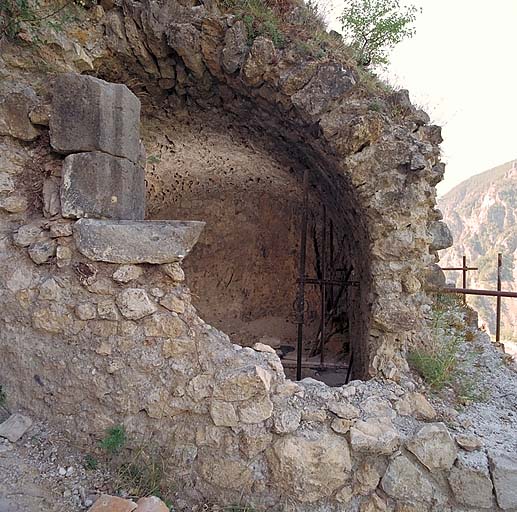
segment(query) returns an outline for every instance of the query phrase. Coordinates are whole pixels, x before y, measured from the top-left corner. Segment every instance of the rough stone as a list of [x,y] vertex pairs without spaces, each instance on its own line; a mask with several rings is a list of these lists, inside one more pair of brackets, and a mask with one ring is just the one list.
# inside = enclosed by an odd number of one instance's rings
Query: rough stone
[[52,176],[44,180],[43,185],[42,193],[43,197],[43,210],[44,216],[48,218],[56,216],[60,213],[59,181],[57,177]]
[[517,455],[494,450],[489,450],[488,455],[489,463],[497,501],[498,505],[504,510],[517,508]]
[[35,242],[39,238],[43,231],[39,224],[28,224],[20,227],[17,232],[13,236],[13,240],[15,244],[21,247],[26,247],[30,245]]
[[26,211],[28,207],[28,205],[26,197],[19,195],[15,194],[4,198],[0,198],[0,209],[2,209],[9,213],[22,213]]
[[[185,331],[185,323],[179,318],[169,313],[156,313],[144,320],[143,324],[145,336],[154,336],[176,338],[182,335]],[[171,355],[167,356],[171,358]]]
[[72,236],[73,232],[73,226],[71,222],[55,222],[50,225],[50,235],[52,238],[67,237]]
[[170,263],[161,265],[162,271],[174,282],[182,282],[185,280],[185,276],[184,272],[179,263],[174,262]]
[[449,229],[446,224],[442,221],[435,221],[429,225],[428,230],[432,238],[430,246],[430,250],[435,251],[445,249],[453,245],[453,238],[451,233]]
[[160,305],[171,311],[182,315],[185,311],[185,304],[176,294],[170,293],[163,297],[160,301]]
[[121,265],[113,274],[113,279],[118,282],[123,283],[127,283],[135,280],[141,277],[143,271],[141,267],[134,265]]
[[458,451],[455,443],[446,427],[443,423],[436,423],[427,425],[421,428],[407,444],[407,448],[431,471],[447,470],[451,468],[457,456]]
[[56,251],[57,243],[53,240],[48,239],[39,241],[33,243],[29,246],[28,253],[33,262],[37,264],[42,264],[47,262],[55,255]]
[[460,454],[450,472],[448,478],[452,490],[457,501],[463,505],[482,508],[493,509],[493,487],[488,468],[488,460],[483,452],[469,454],[465,453]]
[[268,396],[256,398],[247,402],[239,408],[239,418],[243,423],[250,424],[260,423],[271,417],[273,410],[273,404]]
[[431,501],[434,495],[433,485],[421,468],[414,463],[407,457],[401,454],[395,457],[390,463],[386,472],[381,481],[382,488],[387,494],[393,498],[403,500],[423,502],[427,502]]
[[26,141],[31,141],[36,139],[40,134],[39,130],[33,126],[29,118],[29,111],[36,105],[38,101],[36,94],[32,88],[28,87],[24,87],[17,91],[13,91],[0,97],[0,135],[8,135]]
[[456,434],[455,439],[456,443],[464,450],[469,452],[478,450],[482,448],[483,444],[482,440],[478,437],[474,435],[468,434]]
[[32,425],[32,420],[24,415],[16,413],[10,416],[7,420],[0,424],[0,437],[5,438],[14,443],[18,441],[27,431]]
[[103,495],[97,499],[97,500],[94,504],[89,510],[89,512],[132,512],[137,508],[137,504],[130,500],[125,499],[114,496]]
[[328,410],[335,414],[340,418],[351,420],[359,417],[360,412],[359,409],[351,404],[344,402],[332,401],[328,403]]
[[405,416],[413,416],[420,420],[425,420],[427,421],[435,419],[436,415],[436,411],[422,393],[414,392],[405,394],[397,403],[396,407],[398,414]]
[[293,407],[286,406],[275,410],[273,417],[273,423],[275,432],[281,434],[285,434],[293,432],[297,429],[300,424],[301,420],[301,411]]
[[232,403],[226,402],[219,400],[213,400],[210,404],[210,415],[215,425],[219,426],[232,427],[237,425],[239,421],[235,408]]
[[186,65],[193,73],[196,78],[201,79],[206,69],[202,57],[200,50],[200,36],[199,31],[193,25],[186,23],[172,23],[168,32],[168,39],[171,46],[181,57]]
[[256,87],[263,82],[263,76],[275,58],[275,48],[271,40],[261,36],[254,39],[254,41],[243,68],[242,72],[244,79],[248,84]]
[[113,300],[109,299],[103,299],[97,303],[97,311],[99,318],[107,320],[118,320],[120,317],[118,310]]
[[145,192],[144,169],[138,165],[125,158],[121,158],[97,151],[92,152],[72,154],[64,159],[61,189],[61,200],[62,216],[70,218],[80,218],[84,217],[135,220],[143,220],[145,213]]
[[137,507],[134,512],[169,512],[169,508],[167,506],[162,500],[154,496],[142,498],[137,501]]
[[247,400],[256,396],[264,396],[270,391],[272,376],[270,372],[258,366],[248,366],[241,368],[233,369],[229,371],[224,371],[218,375],[214,384],[213,398],[230,401],[242,401]]
[[125,264],[153,263],[155,264],[177,262],[182,260],[190,251],[197,241],[204,227],[205,222],[189,221],[118,221],[87,219],[80,219],[74,226],[74,238],[80,252],[91,260]]
[[225,71],[229,73],[234,73],[239,69],[244,61],[245,55],[248,50],[247,41],[247,30],[243,20],[237,20],[225,34],[225,45],[221,52],[222,64]]
[[137,320],[156,312],[156,305],[151,300],[144,289],[136,288],[130,288],[124,290],[117,295],[116,302],[122,315],[126,318],[132,320]]
[[126,158],[138,164],[140,149],[139,139],[140,101],[125,85],[108,83],[104,81],[90,76],[68,73],[58,75],[53,88],[53,98],[50,122],[50,138],[52,146],[56,151],[67,154],[88,151],[100,151],[115,156]]
[[383,454],[388,455],[394,452],[398,447],[400,443],[400,438],[398,433],[394,428],[389,418],[372,418],[367,421],[358,420],[350,429],[350,442],[353,451],[377,454]]
[[331,495],[345,484],[350,475],[351,467],[350,453],[347,441],[342,437],[327,432],[319,432],[312,438],[296,435],[285,436],[275,441],[271,449],[266,452],[275,485],[286,494],[304,503],[311,503]]
[[351,420],[339,418],[335,418],[330,425],[333,431],[340,434],[345,434],[349,431],[352,424]]
[[383,464],[383,459],[371,458],[367,458],[361,462],[354,473],[354,490],[363,495],[367,495],[376,489],[386,469],[386,463]]

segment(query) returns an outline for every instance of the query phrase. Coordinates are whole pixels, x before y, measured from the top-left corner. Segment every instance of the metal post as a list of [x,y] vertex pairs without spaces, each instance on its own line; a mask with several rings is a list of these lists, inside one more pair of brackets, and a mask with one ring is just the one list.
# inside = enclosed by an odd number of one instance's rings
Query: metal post
[[308,169],[305,169],[303,179],[303,201],[302,224],[302,228],[300,245],[299,266],[299,282],[297,302],[297,356],[296,379],[301,380],[302,359],[303,341],[304,312],[305,304],[304,296],[305,290],[306,249],[307,241],[308,200]]
[[[463,277],[462,282],[462,286],[465,290],[467,287],[467,260],[465,255],[463,255],[462,276]],[[467,300],[466,299],[466,295],[464,295],[463,297],[463,301],[466,305]]]
[[[501,296],[497,296],[496,301],[497,301],[496,306],[496,341],[499,342],[500,340],[501,311]],[[498,254],[497,269],[497,291],[501,291],[502,287],[501,286],[501,278],[502,258],[502,254],[500,253]]]
[[321,296],[321,327],[320,332],[321,336],[320,341],[321,346],[320,359],[320,363],[324,365],[324,357],[325,339],[326,331],[325,327],[326,321],[326,286],[325,282],[326,278],[326,230],[327,214],[325,205],[323,205],[322,222],[323,222],[322,235],[321,261],[322,263],[322,282],[320,286]]

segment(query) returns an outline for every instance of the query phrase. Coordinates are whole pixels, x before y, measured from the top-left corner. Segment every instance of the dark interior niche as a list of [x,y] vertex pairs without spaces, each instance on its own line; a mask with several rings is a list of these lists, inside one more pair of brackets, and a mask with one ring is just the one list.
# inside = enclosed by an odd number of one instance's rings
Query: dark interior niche
[[[251,118],[245,124],[234,116],[218,111],[144,120],[144,140],[148,153],[147,177],[148,199],[148,218],[202,220],[208,223],[200,240],[184,263],[187,282],[200,315],[205,321],[228,334],[235,343],[245,346],[263,343],[274,347],[284,363],[287,375],[293,378],[297,332],[296,300],[298,287],[300,242],[303,210],[303,175],[306,168],[309,175],[306,277],[322,277],[322,254],[323,206],[326,210],[326,279],[359,281],[359,286],[327,287],[326,308],[328,319],[325,329],[329,335],[324,352],[325,364],[348,364],[351,348],[354,354],[353,377],[363,377],[369,318],[369,263],[368,238],[352,189],[341,170],[330,159],[304,144],[285,141],[280,134],[254,127]],[[320,350],[321,301],[320,286],[306,285],[303,359],[316,367],[303,369],[302,376],[310,376],[334,385],[345,383],[346,369],[319,370]]]

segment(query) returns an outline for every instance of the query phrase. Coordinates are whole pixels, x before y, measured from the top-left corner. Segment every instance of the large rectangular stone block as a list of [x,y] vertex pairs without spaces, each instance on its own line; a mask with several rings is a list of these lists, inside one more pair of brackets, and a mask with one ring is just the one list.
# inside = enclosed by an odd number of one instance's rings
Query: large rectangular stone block
[[205,222],[193,221],[120,221],[85,219],[81,219],[74,224],[74,239],[79,250],[83,255],[92,260],[112,263],[131,264],[149,263],[156,264],[179,262],[188,254],[195,244],[205,226]]
[[61,205],[63,217],[75,218],[90,217],[135,220],[143,220],[145,213],[145,192],[144,169],[138,165],[124,158],[120,158],[99,152],[91,152],[68,155],[64,160],[61,190]]
[[134,162],[138,162],[140,151],[140,101],[125,85],[109,83],[93,77],[71,73],[57,76],[54,86],[50,122],[50,139],[52,147],[57,151],[65,154],[86,151],[101,151],[116,156],[127,158]]

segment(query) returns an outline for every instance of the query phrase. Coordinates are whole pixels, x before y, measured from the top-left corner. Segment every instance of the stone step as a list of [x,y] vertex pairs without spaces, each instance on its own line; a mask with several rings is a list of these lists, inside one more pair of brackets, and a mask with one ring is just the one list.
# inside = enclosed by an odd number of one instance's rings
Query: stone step
[[206,223],[198,221],[182,221],[172,220],[146,221],[106,220],[88,219],[82,218],[74,224],[74,238],[79,250],[83,255],[92,260],[112,263],[131,264],[149,263],[160,264],[179,262],[189,253],[197,241]]

